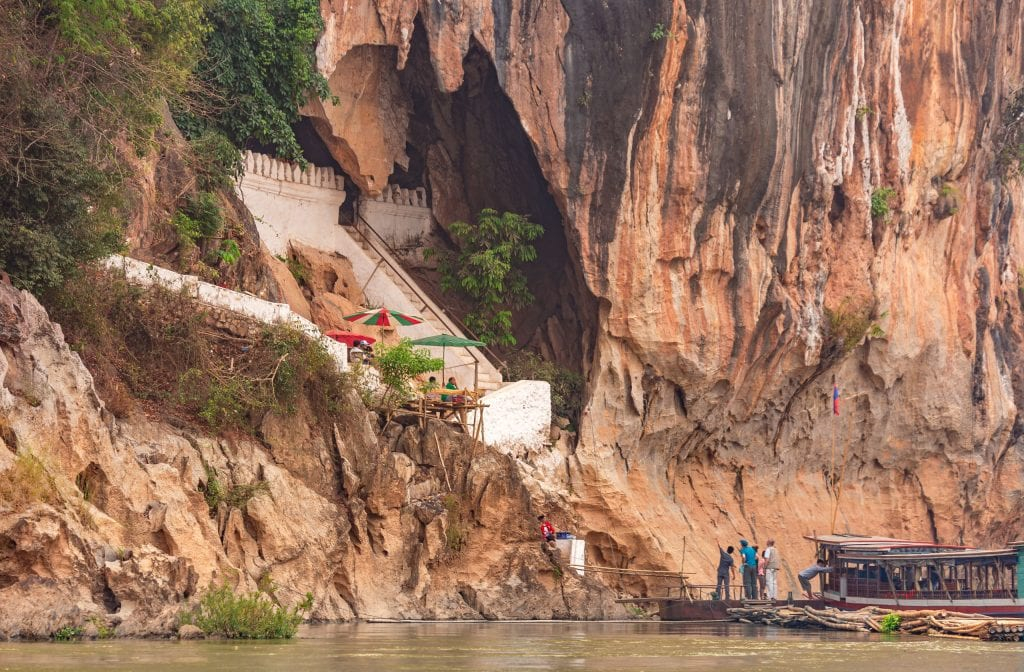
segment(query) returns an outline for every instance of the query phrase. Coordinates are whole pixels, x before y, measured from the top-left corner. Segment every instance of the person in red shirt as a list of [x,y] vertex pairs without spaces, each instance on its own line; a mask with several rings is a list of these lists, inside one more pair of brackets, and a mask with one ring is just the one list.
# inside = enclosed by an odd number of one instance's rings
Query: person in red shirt
[[537,520],[541,523],[540,528],[542,538],[548,542],[552,542],[555,541],[555,529],[552,524],[548,521],[544,515],[539,515]]

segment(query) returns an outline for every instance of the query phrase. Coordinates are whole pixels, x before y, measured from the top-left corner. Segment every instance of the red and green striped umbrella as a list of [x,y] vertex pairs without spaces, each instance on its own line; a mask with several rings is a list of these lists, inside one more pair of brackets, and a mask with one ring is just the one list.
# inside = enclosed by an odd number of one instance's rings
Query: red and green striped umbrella
[[382,328],[400,325],[403,326],[409,326],[419,324],[424,321],[422,317],[405,314],[382,307],[376,309],[363,311],[343,317],[344,320],[353,323],[373,326],[377,326]]

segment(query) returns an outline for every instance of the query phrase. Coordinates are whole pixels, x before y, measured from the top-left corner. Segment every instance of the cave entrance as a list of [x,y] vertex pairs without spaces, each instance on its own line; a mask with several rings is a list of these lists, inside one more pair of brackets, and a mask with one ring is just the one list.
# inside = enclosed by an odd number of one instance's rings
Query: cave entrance
[[[580,370],[589,301],[581,298],[589,296],[569,254],[562,215],[551,194],[530,141],[509,98],[500,85],[498,73],[488,53],[473,39],[463,62],[465,74],[462,86],[451,94],[441,90],[432,64],[426,31],[418,18],[405,68],[400,73],[401,88],[408,95],[412,110],[406,152],[409,160],[406,168],[396,165],[391,181],[405,187],[425,186],[435,218],[443,230],[451,221],[473,221],[483,208],[520,213],[545,227],[543,236],[535,243],[539,259],[523,268],[536,302],[514,314],[514,333],[520,346],[536,347],[546,357],[575,370]],[[448,295],[441,296],[437,274],[422,268],[414,270],[418,280],[449,308],[464,315],[469,309]]]

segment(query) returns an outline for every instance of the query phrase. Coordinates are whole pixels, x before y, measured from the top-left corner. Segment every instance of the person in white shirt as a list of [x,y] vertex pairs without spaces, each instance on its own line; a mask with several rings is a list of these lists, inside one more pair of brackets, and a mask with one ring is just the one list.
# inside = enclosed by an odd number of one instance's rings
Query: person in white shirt
[[769,600],[777,600],[777,578],[780,567],[780,555],[775,543],[774,539],[768,539],[767,546],[762,554],[765,564],[766,595]]

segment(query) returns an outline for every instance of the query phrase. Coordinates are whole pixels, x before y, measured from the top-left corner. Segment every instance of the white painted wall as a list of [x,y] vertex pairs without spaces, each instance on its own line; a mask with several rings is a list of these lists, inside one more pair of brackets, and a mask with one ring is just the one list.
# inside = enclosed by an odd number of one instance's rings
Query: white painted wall
[[185,275],[144,262],[119,255],[114,255],[105,260],[105,265],[109,268],[123,271],[127,280],[132,283],[144,286],[158,285],[173,290],[184,291],[204,304],[236,313],[268,325],[286,324],[295,328],[321,343],[334,358],[342,371],[348,370],[347,346],[323,335],[316,325],[292,311],[288,305],[268,301],[252,295],[223,288],[201,281],[195,276]]
[[399,249],[422,244],[423,239],[430,233],[432,224],[431,211],[427,206],[425,193],[423,189],[412,190],[396,189],[386,191],[376,199],[361,198],[359,202],[359,212],[376,232],[394,249]]
[[485,444],[517,457],[531,451],[539,451],[549,442],[552,421],[550,384],[545,381],[516,381],[488,394],[481,401],[487,406],[483,411],[483,439]]
[[290,239],[321,249],[338,249],[336,238],[342,228],[338,225],[339,209],[346,199],[342,178],[330,168],[311,167],[305,171],[300,171],[298,166],[248,151],[243,160],[245,171],[238,185],[238,194],[256,219],[261,238],[272,254],[285,256]]
[[568,565],[581,576],[585,575],[585,541],[581,539],[557,539],[555,543],[560,553],[563,560],[566,560]]

